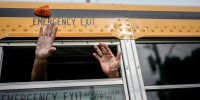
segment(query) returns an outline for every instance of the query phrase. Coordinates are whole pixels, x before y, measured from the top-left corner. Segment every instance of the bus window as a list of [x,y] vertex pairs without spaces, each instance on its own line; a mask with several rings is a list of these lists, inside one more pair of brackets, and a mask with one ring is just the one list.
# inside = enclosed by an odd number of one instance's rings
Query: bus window
[[147,43],[149,44],[142,43],[138,43],[137,45],[136,43],[140,63],[141,65],[141,70],[143,75],[144,83],[146,86],[153,85],[160,85],[181,84],[193,84],[200,83],[199,73],[200,67],[199,58],[200,60],[200,43],[151,43],[153,44]]
[[[85,79],[94,79],[107,78],[107,77],[102,71],[99,63],[97,59],[93,57],[92,53],[95,52],[93,45],[83,45],[85,46],[79,45],[70,45],[66,46],[56,46],[57,50],[48,59],[47,68],[47,72],[48,80],[64,80]],[[34,60],[35,56],[35,46],[4,46],[3,49],[3,59],[1,75],[0,81],[3,82],[26,82],[31,80],[31,74]],[[118,50],[117,45],[111,45],[109,46],[113,53],[116,55],[116,54]]]
[[171,90],[170,88],[170,90],[154,91],[149,91],[147,92],[147,96],[148,100],[194,100],[199,98],[199,96],[200,88],[189,88],[185,89],[175,89]]

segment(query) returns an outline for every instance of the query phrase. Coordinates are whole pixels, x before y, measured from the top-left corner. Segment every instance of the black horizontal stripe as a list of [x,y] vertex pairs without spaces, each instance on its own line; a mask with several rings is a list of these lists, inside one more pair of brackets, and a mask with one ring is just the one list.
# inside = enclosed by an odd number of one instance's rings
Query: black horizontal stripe
[[[78,18],[86,18],[84,17],[91,18],[138,18],[155,19],[200,19],[200,12],[187,12],[169,11],[138,11],[120,10],[90,10],[72,9],[51,9],[51,17],[61,17]],[[36,17],[36,15],[34,15],[34,9],[13,8],[12,8],[0,8],[0,17]]]

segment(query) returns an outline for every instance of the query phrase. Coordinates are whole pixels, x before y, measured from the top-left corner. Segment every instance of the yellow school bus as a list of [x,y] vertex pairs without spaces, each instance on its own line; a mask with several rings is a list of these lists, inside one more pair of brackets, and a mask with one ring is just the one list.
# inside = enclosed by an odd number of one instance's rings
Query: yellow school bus
[[[199,72],[200,68],[200,7],[174,6],[158,6],[136,5],[108,4],[64,3],[34,2],[6,2],[1,1],[0,4],[0,100],[187,100],[198,99],[200,84]],[[31,72],[35,55],[35,48],[39,34],[39,27],[47,24],[53,22],[59,27],[56,38],[53,44],[57,49],[55,53],[48,59],[47,69],[48,81],[31,81]],[[101,70],[99,63],[91,54],[94,52],[93,45],[98,45],[99,42],[106,43],[115,55],[118,51],[122,51],[121,64],[119,70],[120,74],[120,78],[107,78]],[[50,17],[41,17],[34,14],[35,9],[48,4],[52,12]]]

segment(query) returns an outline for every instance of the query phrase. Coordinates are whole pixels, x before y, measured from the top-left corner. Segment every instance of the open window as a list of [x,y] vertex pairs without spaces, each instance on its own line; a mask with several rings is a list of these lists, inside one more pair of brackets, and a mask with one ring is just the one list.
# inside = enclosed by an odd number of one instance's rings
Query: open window
[[[60,100],[121,100],[129,100],[129,96],[127,87],[126,78],[124,74],[123,62],[119,69],[120,74],[122,78],[108,78],[102,71],[99,63],[97,59],[93,57],[92,53],[95,52],[93,46],[99,44],[99,41],[83,41],[85,40],[77,41],[58,41],[60,40],[54,42],[54,46],[58,49],[48,59],[47,69],[48,81],[30,81],[31,77],[31,73],[35,56],[35,51],[36,41],[30,42],[3,42],[1,43],[2,47],[0,48],[1,52],[0,55],[1,57],[0,64],[2,63],[1,69],[0,88],[0,98],[4,100],[13,99],[36,99],[47,100],[45,99]],[[120,41],[116,40],[101,41],[107,43],[115,56],[120,49]]]
[[[98,79],[107,78],[107,77],[103,72],[100,65],[99,61],[91,54],[95,51],[93,46],[98,44],[98,42],[91,42],[88,44],[85,42],[66,42],[61,45],[58,41],[56,46],[57,50],[48,58],[47,68],[47,72],[48,80],[65,80],[86,79]],[[26,46],[20,45],[16,46],[11,44],[10,46],[4,46],[2,47],[3,53],[3,57],[1,75],[0,81],[3,82],[24,82],[31,81],[31,73],[35,56],[35,46],[27,45]],[[107,42],[114,55],[116,55],[118,50],[119,50],[119,43],[116,42],[111,44],[110,42]]]

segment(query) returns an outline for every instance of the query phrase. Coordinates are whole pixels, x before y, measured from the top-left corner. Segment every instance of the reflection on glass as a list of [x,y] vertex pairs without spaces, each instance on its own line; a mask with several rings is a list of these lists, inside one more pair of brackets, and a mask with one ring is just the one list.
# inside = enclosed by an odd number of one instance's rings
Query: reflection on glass
[[194,88],[192,89],[185,89],[171,90],[167,90],[163,91],[165,90],[159,91],[151,91],[147,92],[147,96],[148,100],[199,100],[200,96],[199,98],[200,88]]
[[61,88],[54,88],[36,89],[16,90],[6,90],[0,91],[0,96],[1,100],[125,100],[125,97],[123,87],[122,85],[113,85],[109,86],[95,86],[77,87],[71,87],[65,88],[67,87]]
[[189,44],[136,44],[140,63],[144,80],[145,85],[154,85],[173,84],[185,84],[200,83],[200,77],[199,79],[200,73],[200,44],[196,43],[197,44],[191,44],[187,43]]

